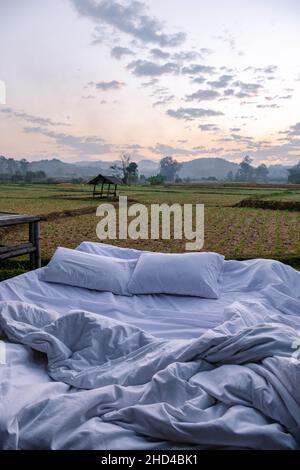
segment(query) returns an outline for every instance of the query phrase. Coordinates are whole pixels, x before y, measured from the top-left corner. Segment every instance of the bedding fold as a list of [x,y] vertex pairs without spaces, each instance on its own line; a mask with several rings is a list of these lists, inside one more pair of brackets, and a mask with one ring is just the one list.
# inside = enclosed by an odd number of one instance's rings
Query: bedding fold
[[[25,407],[16,416],[13,428],[19,437],[15,440],[20,448],[26,448],[31,441],[32,448],[75,448],[80,434],[92,423],[96,433],[101,433],[101,426],[115,425],[146,438],[189,446],[223,446],[258,449],[300,449],[300,362],[293,359],[293,345],[299,340],[300,316],[269,313],[267,307],[249,302],[236,302],[226,309],[227,321],[192,340],[161,340],[133,325],[83,310],[76,310],[62,316],[56,312],[21,302],[0,302],[0,330],[9,341],[22,344],[46,355],[48,372],[52,379],[74,387],[74,392],[37,401]],[[95,440],[90,436],[89,448],[98,448]]]

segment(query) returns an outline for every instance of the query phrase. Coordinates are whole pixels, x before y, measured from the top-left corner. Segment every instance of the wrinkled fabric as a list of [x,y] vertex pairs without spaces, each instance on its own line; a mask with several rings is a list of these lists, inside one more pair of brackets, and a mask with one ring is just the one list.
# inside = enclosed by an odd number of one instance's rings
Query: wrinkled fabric
[[132,437],[132,448],[154,445],[166,448],[195,446],[200,448],[223,447],[262,449],[300,449],[300,362],[293,358],[293,346],[299,340],[300,316],[296,314],[272,313],[261,304],[257,309],[252,302],[236,302],[225,310],[226,322],[193,339],[166,340],[157,338],[135,326],[91,312],[76,310],[62,316],[57,312],[21,302],[0,302],[0,326],[3,337],[16,346],[25,347],[29,354],[37,354],[43,368],[61,389],[61,393],[34,400],[18,409],[16,415],[6,416],[6,423],[1,416],[0,439],[2,448],[41,449],[107,448],[109,444],[105,437],[105,429],[114,429],[125,434],[127,443]]
[[[300,336],[298,321],[300,309],[300,273],[288,266],[273,260],[256,259],[247,261],[225,261],[220,283],[220,297],[216,300],[169,295],[145,295],[121,297],[108,292],[100,292],[60,284],[41,282],[39,269],[0,283],[0,301],[14,301],[35,306],[25,308],[23,313],[7,316],[7,326],[13,335],[20,328],[20,336],[36,335],[45,351],[47,341],[55,354],[48,356],[16,338],[9,340],[4,332],[0,336],[0,449],[93,449],[98,450],[131,449],[174,449],[299,448],[299,386],[298,365],[299,339],[294,340],[293,330]],[[105,353],[107,357],[90,367],[91,357],[71,343],[84,331],[93,330],[96,323],[94,316],[100,316],[124,326],[113,325],[111,338],[123,338],[130,350],[122,350],[120,342],[114,357],[111,348]],[[84,242],[77,248],[82,251],[129,260],[137,260],[142,252],[101,243]],[[65,379],[93,385],[101,375],[88,374],[96,367],[108,385],[96,388],[84,389],[50,376],[50,360],[53,374],[63,373]],[[122,354],[137,357],[143,340],[145,350],[153,351],[147,359],[141,353],[138,365],[142,367],[131,375],[134,361],[124,361],[124,370],[117,365]],[[173,349],[159,361],[155,362],[155,354],[164,347],[165,342],[170,342]],[[68,320],[54,324],[60,317],[74,314],[76,318],[68,323],[68,342],[65,328]],[[101,319],[102,339],[110,331]],[[116,366],[104,372],[108,358]],[[42,309],[38,325],[39,312],[33,309],[32,322],[29,311],[34,308]],[[142,372],[152,378],[143,383]],[[124,381],[122,386],[113,382],[120,377]],[[172,353],[183,354],[173,362]],[[188,359],[194,352],[198,346],[198,356]],[[100,345],[96,343],[97,354],[102,354]],[[240,335],[231,328],[241,328]],[[241,333],[247,324],[248,334]],[[16,328],[8,326],[14,320]],[[135,380],[136,385],[129,384],[130,380]],[[133,342],[134,331],[131,327],[137,328]],[[86,350],[93,350],[87,343]],[[64,331],[60,336],[59,327]]]

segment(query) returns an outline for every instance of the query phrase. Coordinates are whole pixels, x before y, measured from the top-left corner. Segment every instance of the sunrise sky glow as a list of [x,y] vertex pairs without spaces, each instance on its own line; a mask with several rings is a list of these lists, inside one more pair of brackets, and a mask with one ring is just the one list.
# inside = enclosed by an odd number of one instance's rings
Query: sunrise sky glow
[[299,55],[300,33],[300,2],[296,0],[209,0],[154,0],[140,1],[106,0],[0,0],[0,79],[6,83],[6,104],[0,104],[0,155],[33,160],[56,157],[69,162],[83,160],[113,160],[122,152],[128,152],[137,160],[171,155],[180,160],[202,157],[222,157],[238,162],[244,154],[252,155],[256,164],[294,163],[300,160],[300,64]]

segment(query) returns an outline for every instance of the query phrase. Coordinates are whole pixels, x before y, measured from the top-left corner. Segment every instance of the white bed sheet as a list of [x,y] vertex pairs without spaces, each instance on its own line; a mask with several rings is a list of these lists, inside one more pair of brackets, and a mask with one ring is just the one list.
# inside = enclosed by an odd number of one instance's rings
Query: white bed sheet
[[[215,300],[165,295],[149,295],[126,297],[68,286],[43,282],[39,280],[39,269],[0,283],[0,300],[17,300],[30,303],[65,314],[74,309],[86,310],[133,324],[157,337],[168,339],[183,339],[196,338],[208,329],[220,324],[226,319],[226,312],[235,301],[246,302],[257,310],[263,308],[275,313],[282,312],[286,314],[300,310],[300,273],[287,266],[272,260],[253,260],[245,262],[225,261],[221,282],[221,294],[219,299]],[[7,448],[5,442],[9,442],[9,448],[31,448],[31,443],[22,442],[20,446],[8,436],[19,434],[14,429],[17,423],[14,418],[20,409],[43,398],[57,396],[67,393],[81,393],[62,383],[53,381],[48,375],[44,356],[24,346],[5,341],[5,364],[0,364],[0,448]],[[171,444],[147,439],[111,423],[101,423],[101,436],[97,426],[99,449],[173,448]],[[138,256],[140,252],[108,246],[104,244],[84,243],[79,248],[89,252],[117,256],[129,259]],[[88,439],[93,437],[93,429],[82,429],[83,441],[78,441],[75,448],[89,448]],[[179,444],[173,447],[180,448]]]
[[[63,315],[74,309],[80,309],[107,316],[125,322],[129,322],[158,337],[166,339],[185,339],[197,337],[208,329],[217,326],[224,321],[226,314],[226,308],[236,301],[249,301],[267,306],[271,309],[279,310],[288,312],[290,304],[300,303],[300,273],[290,267],[272,260],[257,259],[246,261],[225,261],[223,272],[220,279],[221,291],[219,299],[204,299],[196,297],[167,295],[141,295],[129,297],[115,295],[108,292],[100,292],[59,284],[48,283],[39,280],[40,270],[33,271],[0,283],[0,300],[17,300],[35,304],[46,309],[53,309]],[[89,252],[116,256],[128,259],[139,256],[140,251],[114,247],[110,245],[84,242],[78,248]]]

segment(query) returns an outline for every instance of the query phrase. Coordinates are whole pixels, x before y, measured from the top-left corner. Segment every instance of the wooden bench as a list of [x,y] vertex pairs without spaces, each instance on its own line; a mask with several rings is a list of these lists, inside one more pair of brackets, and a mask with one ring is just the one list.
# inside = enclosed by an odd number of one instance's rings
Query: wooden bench
[[29,238],[28,242],[12,246],[0,246],[0,261],[15,257],[21,256],[29,254],[30,258],[30,269],[36,269],[41,267],[40,235],[40,221],[39,217],[31,215],[0,212],[0,228],[11,227],[11,226],[29,224]]

